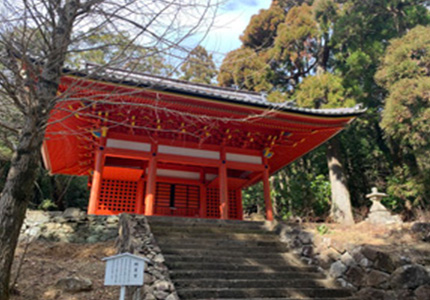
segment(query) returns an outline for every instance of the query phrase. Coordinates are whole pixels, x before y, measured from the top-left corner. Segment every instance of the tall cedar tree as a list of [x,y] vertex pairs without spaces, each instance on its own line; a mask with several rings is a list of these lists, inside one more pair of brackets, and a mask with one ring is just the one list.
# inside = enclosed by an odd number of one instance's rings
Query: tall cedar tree
[[[378,122],[384,91],[375,82],[373,77],[388,40],[402,34],[417,24],[427,24],[429,19],[425,1],[415,0],[400,1],[396,0],[363,2],[353,1],[318,0],[316,1],[274,1],[268,10],[261,10],[259,14],[253,17],[242,38],[243,44],[241,48],[228,54],[221,67],[218,79],[221,85],[249,88],[269,93],[269,100],[283,95],[287,99],[295,99],[306,90],[311,98],[304,103],[297,102],[301,105],[317,107],[337,107],[363,103],[369,108],[369,114],[354,124],[348,134],[334,139],[328,143],[327,154],[332,191],[332,215],[337,222],[352,223],[347,178],[353,175],[355,179],[348,184],[354,188],[354,194],[357,204],[372,184],[377,184],[383,187],[387,185],[384,175],[390,171],[393,150],[388,147]],[[326,91],[336,90],[338,85],[342,86],[341,101],[332,101],[333,96],[327,95],[321,97],[317,91],[322,89],[323,84]],[[305,83],[304,78],[317,75],[322,76],[330,72],[336,80],[325,80],[321,76],[312,81],[315,87],[310,87],[310,81],[301,90],[300,86]],[[324,168],[319,167],[321,156],[310,154],[313,172],[323,172]],[[339,203],[347,203],[346,208],[339,211]],[[346,169],[341,165],[342,157],[347,164]],[[276,27],[271,35],[266,31]],[[245,63],[253,56],[252,64]],[[280,23],[279,14],[285,17]],[[361,130],[358,135],[351,130]],[[268,38],[262,41],[262,33]],[[310,176],[315,178],[319,173]],[[234,60],[237,56],[242,59]]]

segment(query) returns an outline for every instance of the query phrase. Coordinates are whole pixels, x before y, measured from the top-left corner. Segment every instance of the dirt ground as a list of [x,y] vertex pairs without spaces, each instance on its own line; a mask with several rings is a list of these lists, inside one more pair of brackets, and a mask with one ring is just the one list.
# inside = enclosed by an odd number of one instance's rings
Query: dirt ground
[[365,245],[369,245],[387,252],[396,253],[400,255],[404,255],[411,258],[413,262],[430,265],[430,243],[421,241],[418,235],[411,232],[412,223],[404,223],[400,225],[375,225],[363,222],[351,226],[343,226],[335,224],[324,224],[327,228],[327,232],[323,233],[318,228],[323,224],[313,223],[303,223],[302,225],[307,231],[311,231],[319,242],[324,242],[324,239],[330,239],[329,243],[335,248],[342,249],[348,249],[352,246]]
[[[104,277],[105,263],[100,260],[106,256],[115,255],[114,241],[92,244],[79,244],[39,241],[33,241],[28,247],[21,268],[17,282],[14,288],[15,292],[10,299],[15,300],[88,300],[92,299],[97,300],[119,299],[119,288],[115,287],[103,287]],[[54,286],[57,280],[61,278],[78,275],[89,278],[93,282],[93,287],[91,291],[72,294],[59,291]],[[25,248],[25,243],[21,243],[16,253],[11,280],[14,281],[16,277],[18,266],[21,260]]]
[[[103,287],[105,264],[101,259],[116,253],[113,241],[93,244],[81,244],[35,241],[28,246],[15,288],[17,293],[12,296],[11,300],[111,300],[119,298],[119,287]],[[348,227],[331,224],[326,224],[328,230],[322,234],[318,228],[322,224],[312,223],[302,223],[301,226],[314,233],[317,239],[330,239],[331,245],[341,248],[350,245],[359,245],[366,244],[413,256],[417,262],[423,262],[429,265],[430,249],[430,244],[419,241],[410,231],[410,224],[389,227],[383,226],[377,226],[361,223]],[[57,291],[54,286],[58,279],[75,275],[79,275],[89,278],[93,283],[92,291],[73,294]],[[17,251],[13,269],[12,282],[14,279],[25,248],[25,243],[21,243]]]

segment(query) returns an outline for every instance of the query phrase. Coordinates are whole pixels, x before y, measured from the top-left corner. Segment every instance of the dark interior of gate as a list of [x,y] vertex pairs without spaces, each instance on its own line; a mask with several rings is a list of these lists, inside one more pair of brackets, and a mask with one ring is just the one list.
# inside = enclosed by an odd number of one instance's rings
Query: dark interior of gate
[[[165,164],[160,164],[157,177],[154,215],[169,216],[204,218],[220,218],[220,194],[218,181],[215,168],[201,168],[183,165]],[[138,213],[138,203],[144,203],[144,197],[146,193],[146,179],[140,185],[140,180],[146,171],[148,162],[144,160],[137,160],[112,157],[107,157],[103,171],[99,200],[96,213],[100,215],[113,215],[125,212],[130,213]],[[230,177],[228,195],[229,211],[229,219],[242,219],[242,185],[245,181],[239,178]],[[233,170],[229,173],[233,176],[237,173]]]

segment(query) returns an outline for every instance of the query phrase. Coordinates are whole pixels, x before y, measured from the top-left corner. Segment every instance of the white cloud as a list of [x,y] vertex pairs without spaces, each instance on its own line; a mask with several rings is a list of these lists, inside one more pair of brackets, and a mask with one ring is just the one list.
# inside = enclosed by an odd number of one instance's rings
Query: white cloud
[[252,16],[258,13],[259,9],[265,9],[269,7],[272,1],[270,0],[230,0],[221,8],[211,29],[208,35],[202,43],[202,45],[209,51],[214,53],[218,64],[223,56],[230,51],[238,48],[241,46],[241,42],[239,38],[249,23]]

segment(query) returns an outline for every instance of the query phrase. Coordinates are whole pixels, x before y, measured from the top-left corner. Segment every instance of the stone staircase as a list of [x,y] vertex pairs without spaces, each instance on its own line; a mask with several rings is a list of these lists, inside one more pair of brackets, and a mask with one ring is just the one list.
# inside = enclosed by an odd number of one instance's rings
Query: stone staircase
[[262,222],[256,222],[197,219],[166,217],[147,217],[156,240],[161,248],[180,299],[278,299],[317,299],[321,300],[344,299],[352,299],[350,291],[338,287],[314,266],[305,265],[290,252],[285,245],[280,242],[276,234],[265,229]]

